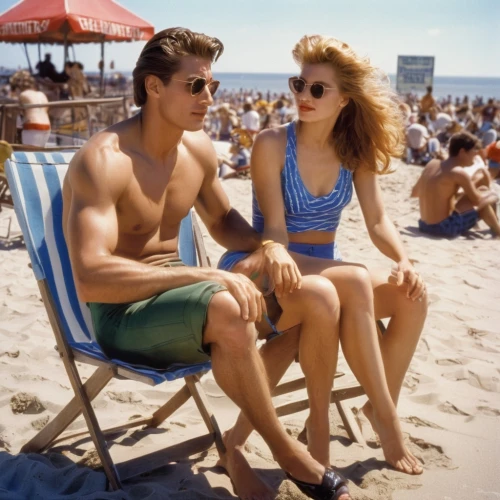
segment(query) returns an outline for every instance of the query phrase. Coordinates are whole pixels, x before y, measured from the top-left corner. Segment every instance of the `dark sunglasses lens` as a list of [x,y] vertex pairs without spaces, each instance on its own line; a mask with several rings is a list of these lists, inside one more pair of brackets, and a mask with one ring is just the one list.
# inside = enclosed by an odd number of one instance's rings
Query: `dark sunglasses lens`
[[305,87],[305,82],[302,80],[298,78],[290,80],[292,92],[296,93],[300,93],[304,91]]
[[208,86],[210,93],[212,96],[216,93],[220,84],[220,82],[215,80],[213,80]]
[[311,93],[312,97],[316,99],[320,99],[324,94],[324,88],[323,84],[315,83],[311,85]]
[[206,80],[203,78],[197,78],[192,82],[191,87],[191,94],[194,96],[200,94],[203,90],[206,84]]

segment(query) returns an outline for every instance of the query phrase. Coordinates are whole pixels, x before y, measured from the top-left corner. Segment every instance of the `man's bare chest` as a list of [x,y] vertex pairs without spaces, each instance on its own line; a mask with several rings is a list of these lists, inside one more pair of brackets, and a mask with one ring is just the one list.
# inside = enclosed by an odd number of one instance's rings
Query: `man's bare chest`
[[138,175],[132,179],[127,188],[118,201],[117,206],[118,227],[120,236],[141,236],[146,237],[157,234],[160,240],[176,238],[179,224],[193,206],[200,190],[203,179],[203,172],[194,168],[179,169],[172,173],[163,175],[160,171],[157,175]]

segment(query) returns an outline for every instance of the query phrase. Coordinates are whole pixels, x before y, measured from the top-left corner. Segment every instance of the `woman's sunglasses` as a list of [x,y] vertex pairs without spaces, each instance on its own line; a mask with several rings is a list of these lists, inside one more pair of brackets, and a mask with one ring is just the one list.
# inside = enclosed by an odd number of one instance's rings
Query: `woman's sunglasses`
[[335,90],[335,87],[330,88],[326,87],[321,83],[316,82],[311,84],[306,83],[304,79],[300,77],[290,77],[289,80],[289,87],[291,91],[295,94],[299,94],[303,92],[307,88],[305,87],[310,87],[310,92],[312,97],[316,99],[322,98],[326,90]]
[[190,90],[191,96],[196,96],[200,94],[204,90],[205,86],[208,86],[209,91],[212,96],[215,94],[220,84],[220,82],[216,80],[212,80],[212,81],[208,83],[206,78],[198,77],[191,81],[187,81],[172,79],[174,81],[190,84]]

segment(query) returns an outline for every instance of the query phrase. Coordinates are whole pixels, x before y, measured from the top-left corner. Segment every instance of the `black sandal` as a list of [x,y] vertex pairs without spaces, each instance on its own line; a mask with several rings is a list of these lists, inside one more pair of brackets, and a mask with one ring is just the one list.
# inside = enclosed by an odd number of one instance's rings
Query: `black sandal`
[[308,483],[295,479],[290,474],[286,473],[287,478],[291,481],[305,494],[309,497],[316,500],[338,500],[339,497],[344,494],[349,494],[346,480],[332,469],[327,468],[323,477],[322,483],[319,485]]

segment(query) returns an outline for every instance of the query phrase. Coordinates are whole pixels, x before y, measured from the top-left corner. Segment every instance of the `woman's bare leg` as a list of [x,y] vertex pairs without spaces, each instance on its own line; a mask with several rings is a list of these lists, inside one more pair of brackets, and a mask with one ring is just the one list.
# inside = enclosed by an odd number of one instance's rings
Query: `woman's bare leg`
[[[374,293],[375,319],[390,318],[384,335],[379,338],[380,347],[388,386],[394,404],[397,405],[403,381],[417,346],[426,318],[428,305],[426,293],[420,302],[420,300],[413,301],[407,297],[407,285],[398,286],[388,283],[387,277],[388,273],[383,271],[370,271],[371,280]],[[373,410],[372,405],[369,400],[363,407],[363,411],[370,421],[373,421]]]
[[319,274],[329,279],[335,286],[340,300],[341,308],[340,338],[344,355],[355,376],[363,387],[372,405],[373,411],[372,421],[378,431],[386,460],[398,470],[411,474],[418,474],[423,471],[416,459],[405,447],[399,421],[387,382],[381,351],[378,341],[375,323],[374,296],[370,276],[366,268],[357,264],[335,263],[330,260],[307,257],[291,252],[303,275]]

